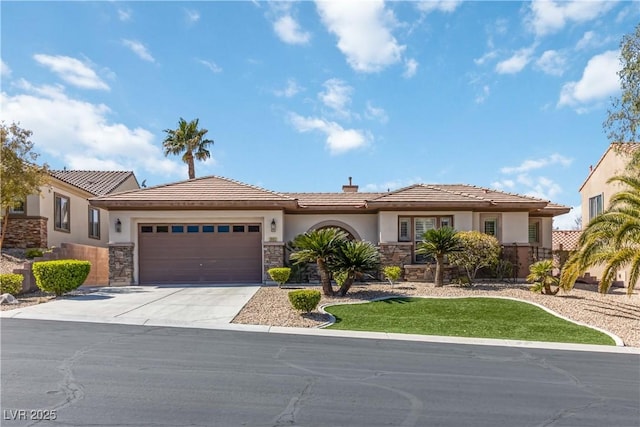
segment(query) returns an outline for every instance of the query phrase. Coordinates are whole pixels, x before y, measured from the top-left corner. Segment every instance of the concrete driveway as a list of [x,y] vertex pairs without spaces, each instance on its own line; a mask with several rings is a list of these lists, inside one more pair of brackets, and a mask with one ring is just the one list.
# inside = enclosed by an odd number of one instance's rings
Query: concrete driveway
[[261,286],[257,285],[235,285],[231,286],[211,285],[163,285],[151,286],[106,287],[85,295],[70,297],[38,305],[1,312],[1,317],[6,318],[72,321],[163,326],[189,326],[201,328],[215,327],[230,323],[237,314]]

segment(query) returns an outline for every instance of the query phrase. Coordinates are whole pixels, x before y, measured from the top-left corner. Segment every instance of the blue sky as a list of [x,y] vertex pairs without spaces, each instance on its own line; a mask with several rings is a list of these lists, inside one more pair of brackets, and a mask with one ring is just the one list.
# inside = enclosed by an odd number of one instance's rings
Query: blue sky
[[418,183],[466,183],[540,197],[575,207],[572,213],[555,225],[569,229],[579,211],[578,189],[609,143],[601,127],[612,97],[619,95],[619,45],[622,35],[632,32],[640,19],[640,2],[608,1],[461,2],[457,1],[394,2],[370,1],[308,2],[1,2],[2,120],[32,130],[36,150],[53,169],[134,170],[139,180],[154,185],[186,179],[187,167],[176,157],[166,158],[162,152],[163,129],[175,128],[179,118],[198,119],[214,142],[211,161],[196,164],[196,176],[219,175],[278,191],[339,191],[350,175],[362,191],[384,191]]

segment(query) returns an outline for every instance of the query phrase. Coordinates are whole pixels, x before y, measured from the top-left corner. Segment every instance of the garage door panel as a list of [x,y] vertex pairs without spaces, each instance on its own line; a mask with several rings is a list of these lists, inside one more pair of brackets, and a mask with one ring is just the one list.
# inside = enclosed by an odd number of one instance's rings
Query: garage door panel
[[[249,282],[256,283],[262,281],[262,235],[259,224],[241,224],[229,225],[208,225],[209,229],[215,229],[216,232],[203,232],[205,225],[190,225],[191,229],[196,229],[200,232],[172,232],[176,230],[187,230],[189,225],[178,227],[162,225],[146,224],[139,227],[139,283],[184,283]],[[170,232],[157,232],[158,229],[166,229]],[[224,230],[228,229],[228,232],[217,232],[219,229]],[[248,232],[250,225],[253,232]]]

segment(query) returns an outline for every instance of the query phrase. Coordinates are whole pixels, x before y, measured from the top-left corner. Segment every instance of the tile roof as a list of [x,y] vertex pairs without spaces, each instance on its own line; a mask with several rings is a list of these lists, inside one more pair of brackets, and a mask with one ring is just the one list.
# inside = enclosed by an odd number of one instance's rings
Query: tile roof
[[54,178],[88,192],[95,196],[102,196],[110,193],[131,176],[133,176],[133,172],[129,171],[94,171],[72,170],[52,170],[48,172]]
[[436,184],[432,185],[420,184],[414,184],[414,185],[396,190],[392,192],[386,193],[375,199],[376,202],[380,201],[385,202],[423,202],[427,201],[438,202],[468,203],[469,202],[484,202],[489,204],[500,203],[548,203],[548,201],[527,196],[519,195],[471,185],[459,184]]
[[357,207],[366,206],[367,201],[376,198],[385,193],[351,192],[353,193],[346,192],[336,193],[284,193],[283,194],[298,200],[298,204],[302,207],[311,206],[346,206]]
[[552,233],[552,250],[560,250],[561,246],[563,250],[573,250],[577,249],[578,245],[578,241],[582,232],[581,230],[554,230]]
[[233,202],[256,201],[295,201],[291,197],[237,181],[217,176],[209,176],[200,178],[124,192],[99,198],[93,200],[123,201],[144,202],[160,201],[183,202],[197,202],[220,201]]

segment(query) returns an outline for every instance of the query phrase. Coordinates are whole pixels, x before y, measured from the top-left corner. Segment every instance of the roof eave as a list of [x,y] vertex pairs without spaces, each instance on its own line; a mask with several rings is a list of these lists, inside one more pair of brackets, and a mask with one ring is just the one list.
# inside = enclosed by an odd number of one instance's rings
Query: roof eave
[[186,210],[206,209],[227,210],[260,209],[283,209],[295,207],[296,205],[295,201],[269,200],[245,201],[186,201],[164,200],[147,201],[143,200],[114,200],[97,198],[89,199],[90,205],[109,210]]

